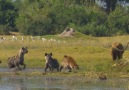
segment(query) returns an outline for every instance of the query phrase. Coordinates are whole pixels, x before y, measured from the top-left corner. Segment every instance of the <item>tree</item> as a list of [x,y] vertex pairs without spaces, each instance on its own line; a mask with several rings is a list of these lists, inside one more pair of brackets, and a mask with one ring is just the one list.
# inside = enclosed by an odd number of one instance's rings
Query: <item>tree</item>
[[108,14],[112,11],[114,11],[116,6],[117,0],[105,0],[106,6],[106,11]]
[[[110,14],[110,12],[114,11],[116,7],[117,4],[120,4],[124,2],[129,2],[129,0],[96,0],[98,1],[102,3],[103,3],[103,4],[105,8],[106,13],[109,14]],[[105,4],[104,5],[104,3],[105,3]]]
[[111,33],[109,34],[114,33],[116,35],[118,35],[127,34],[129,30],[128,24],[129,20],[129,16],[128,15],[129,13],[127,12],[126,11],[124,8],[118,7],[114,10],[116,11],[111,12],[110,15],[109,14],[107,21],[108,21],[107,25],[108,23],[108,33]]
[[18,15],[18,11],[13,4],[14,3],[10,0],[0,0],[0,25],[5,25],[3,26],[15,28],[15,20]]
[[128,24],[129,20],[128,19],[128,9],[123,8],[121,5],[118,5],[120,2],[121,4],[120,0],[98,0],[100,1],[107,6],[105,7],[107,14],[102,10],[101,10],[99,5],[97,4],[95,4],[95,0],[20,0],[22,1],[16,0],[15,2],[17,1],[16,5],[19,10],[18,14],[18,18],[16,20],[16,26],[19,30],[22,33],[28,35],[41,35],[56,34],[60,33],[67,27],[71,27],[75,29],[76,30],[88,35],[99,36],[119,35],[129,33],[129,29]]

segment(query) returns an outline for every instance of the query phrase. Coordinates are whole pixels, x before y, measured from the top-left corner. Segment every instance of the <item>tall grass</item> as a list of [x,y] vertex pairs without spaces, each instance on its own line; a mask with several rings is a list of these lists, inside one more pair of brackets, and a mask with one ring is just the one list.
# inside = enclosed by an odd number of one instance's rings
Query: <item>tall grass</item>
[[[79,72],[81,73],[86,72],[92,71],[95,72],[112,72],[112,66],[113,62],[111,57],[109,48],[113,42],[121,42],[125,47],[126,45],[126,44],[129,40],[128,41],[129,35],[125,36],[107,37],[101,37],[83,36],[78,34],[78,35],[74,37],[66,38],[58,37],[57,35],[45,36],[40,37],[40,40],[37,39],[37,36],[33,37],[36,39],[31,41],[30,36],[26,36],[24,37],[24,41],[21,40],[21,36],[17,36],[18,40],[12,41],[11,38],[13,36],[2,36],[6,38],[6,40],[2,42],[0,42],[0,59],[2,62],[2,64],[0,64],[0,67],[5,68],[7,67],[7,58],[11,56],[16,55],[21,47],[23,46],[27,46],[29,51],[25,56],[25,62],[27,66],[27,68],[44,68],[45,63],[44,54],[52,52],[53,53],[53,57],[58,59],[58,60],[60,64],[62,60],[64,55],[68,55],[73,57],[79,66],[80,68]],[[127,49],[124,54],[124,57],[129,58],[129,52]],[[43,37],[47,39],[48,40],[43,42],[41,39]],[[53,42],[49,41],[52,38],[52,39],[56,39],[55,43],[53,40]],[[125,68],[124,71],[129,71],[128,68]]]

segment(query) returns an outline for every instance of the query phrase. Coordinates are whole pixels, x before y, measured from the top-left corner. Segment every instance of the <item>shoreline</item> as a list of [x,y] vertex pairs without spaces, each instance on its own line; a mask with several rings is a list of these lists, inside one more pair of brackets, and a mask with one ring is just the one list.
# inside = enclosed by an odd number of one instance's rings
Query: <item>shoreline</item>
[[82,77],[91,78],[98,79],[99,77],[104,75],[104,77],[105,75],[107,79],[110,78],[129,78],[129,73],[127,72],[112,72],[114,71],[110,72],[93,72],[89,71],[83,72],[79,71],[67,72],[62,71],[64,72],[60,72],[52,71],[53,72],[47,71],[45,74],[44,69],[29,69],[18,71],[12,71],[8,69],[1,69],[0,67],[0,77],[7,76],[7,77],[9,76],[13,76],[28,77],[43,77],[41,76],[46,77],[46,76],[51,77]]

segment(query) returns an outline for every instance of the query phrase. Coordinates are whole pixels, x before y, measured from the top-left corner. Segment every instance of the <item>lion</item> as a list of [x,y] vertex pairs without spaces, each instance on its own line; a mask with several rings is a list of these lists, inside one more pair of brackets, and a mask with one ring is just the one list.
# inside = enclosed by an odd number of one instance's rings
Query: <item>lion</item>
[[79,68],[74,59],[70,56],[64,55],[64,58],[60,66],[60,70],[59,68],[60,72],[63,68],[68,69],[69,69],[69,71],[70,73],[72,69],[79,69]]
[[23,65],[24,66],[23,69],[27,68],[26,67],[26,64],[24,64],[24,55],[29,52],[28,51],[27,47],[23,47],[18,51],[20,52],[16,55],[8,58],[7,63],[8,63],[8,67],[11,69],[12,68],[22,69],[18,66],[20,65]]
[[126,47],[124,48],[122,44],[118,42],[116,42],[112,44],[111,48],[110,48],[113,61],[114,61],[118,60],[122,58],[125,50],[127,49],[129,42],[128,42]]

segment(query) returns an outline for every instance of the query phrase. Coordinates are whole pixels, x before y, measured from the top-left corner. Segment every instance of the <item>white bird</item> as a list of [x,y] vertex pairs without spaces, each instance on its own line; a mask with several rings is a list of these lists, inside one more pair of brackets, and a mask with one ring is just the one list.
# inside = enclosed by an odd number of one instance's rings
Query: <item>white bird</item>
[[42,38],[43,43],[45,41],[47,40],[44,38]]

